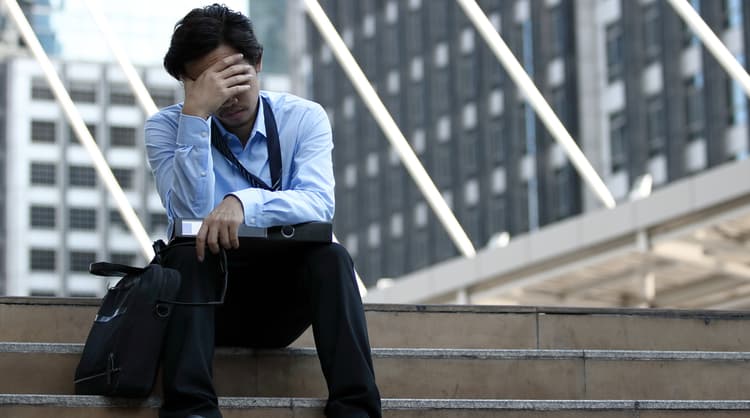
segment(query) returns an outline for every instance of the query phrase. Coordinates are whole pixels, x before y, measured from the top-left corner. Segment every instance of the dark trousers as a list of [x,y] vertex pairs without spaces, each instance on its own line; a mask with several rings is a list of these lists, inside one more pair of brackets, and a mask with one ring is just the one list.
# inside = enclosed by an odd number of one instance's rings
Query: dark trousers
[[[175,306],[168,329],[163,355],[163,401],[160,418],[182,418],[192,414],[213,418],[221,417],[212,380],[212,364],[215,346],[230,346],[260,348],[276,348],[288,346],[311,324],[318,355],[329,393],[325,412],[327,417],[381,417],[380,397],[375,381],[363,308],[353,272],[353,264],[347,251],[339,244],[323,244],[271,246],[242,242],[240,249],[227,251],[229,270],[229,281],[224,305],[218,306]],[[204,262],[198,263],[193,246],[177,246],[168,250],[163,257],[163,265],[180,270],[182,278],[179,300],[203,301],[216,296],[220,276],[218,258],[208,253]]]

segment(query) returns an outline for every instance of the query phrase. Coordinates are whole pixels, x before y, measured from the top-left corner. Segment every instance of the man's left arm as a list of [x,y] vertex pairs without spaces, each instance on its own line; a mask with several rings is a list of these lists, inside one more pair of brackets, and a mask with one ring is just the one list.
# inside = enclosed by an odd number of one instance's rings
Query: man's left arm
[[321,106],[317,105],[306,111],[301,119],[297,134],[297,139],[290,166],[290,178],[286,189],[279,191],[271,191],[255,188],[244,189],[233,193],[242,203],[244,211],[244,223],[251,226],[264,227],[279,225],[293,224],[310,221],[329,221],[333,219],[335,202],[334,193],[335,182],[332,165],[332,151],[333,147],[331,127],[327,115]]

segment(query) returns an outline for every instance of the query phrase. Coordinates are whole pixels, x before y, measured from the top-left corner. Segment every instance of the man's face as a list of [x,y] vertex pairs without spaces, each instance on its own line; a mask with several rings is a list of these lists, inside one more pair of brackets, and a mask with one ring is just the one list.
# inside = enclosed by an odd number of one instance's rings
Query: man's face
[[[255,66],[251,66],[250,73],[254,76],[249,83],[251,89],[229,99],[219,107],[214,116],[218,118],[226,129],[236,134],[241,133],[246,136],[252,128],[257,111],[259,92],[257,73],[261,70],[260,62]],[[185,63],[185,75],[195,81],[204,71],[223,58],[239,53],[236,49],[225,44],[221,45],[201,58]],[[250,63],[245,59],[244,64]]]

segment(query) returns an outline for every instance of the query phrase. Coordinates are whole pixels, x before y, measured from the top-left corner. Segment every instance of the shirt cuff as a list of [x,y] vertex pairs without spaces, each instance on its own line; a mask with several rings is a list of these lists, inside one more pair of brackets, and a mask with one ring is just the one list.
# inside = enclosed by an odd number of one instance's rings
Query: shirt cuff
[[177,139],[177,144],[184,146],[210,146],[210,124],[208,120],[196,116],[190,115],[180,114],[180,118],[178,126]]
[[258,227],[265,227],[262,222],[263,201],[260,189],[249,188],[227,194],[237,197],[243,205],[244,215],[244,223],[249,226]]

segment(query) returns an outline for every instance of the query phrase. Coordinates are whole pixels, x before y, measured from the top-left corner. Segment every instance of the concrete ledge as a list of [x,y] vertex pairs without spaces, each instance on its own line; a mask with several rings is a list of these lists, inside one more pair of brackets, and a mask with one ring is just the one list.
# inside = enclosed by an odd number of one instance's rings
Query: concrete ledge
[[[651,360],[750,361],[750,352],[696,351],[612,350],[555,350],[533,349],[462,349],[376,348],[371,350],[373,358],[458,359],[497,359],[501,360],[530,359],[554,360],[559,359],[620,360],[647,361]],[[0,342],[0,353],[39,353],[62,354],[80,354],[83,350],[83,344],[53,343],[30,343]],[[300,357],[309,357],[318,355],[314,348],[257,349],[222,347],[216,349],[216,356]]]
[[[750,410],[750,401],[740,400],[716,401],[627,400],[484,400],[462,399],[451,400],[441,399],[383,399],[382,404],[384,410],[436,409],[478,409],[551,411],[558,410],[659,410],[694,411]],[[96,396],[56,395],[10,395],[0,394],[0,406],[46,406],[109,408],[158,408],[162,400],[156,396],[145,399],[127,399]],[[322,408],[326,400],[317,398],[273,398],[219,397],[219,406],[224,409],[269,408]]]

